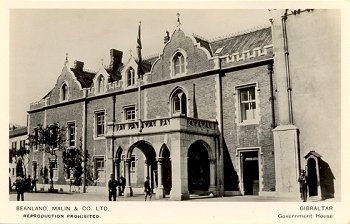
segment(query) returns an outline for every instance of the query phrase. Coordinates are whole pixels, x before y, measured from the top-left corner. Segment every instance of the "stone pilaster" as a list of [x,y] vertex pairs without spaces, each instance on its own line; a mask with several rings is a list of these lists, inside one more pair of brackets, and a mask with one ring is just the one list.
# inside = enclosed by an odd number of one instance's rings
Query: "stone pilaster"
[[126,180],[126,184],[124,192],[124,197],[134,196],[133,195],[133,193],[130,182],[131,178],[130,173],[130,162],[131,164],[130,158],[126,158],[125,161],[125,168]]

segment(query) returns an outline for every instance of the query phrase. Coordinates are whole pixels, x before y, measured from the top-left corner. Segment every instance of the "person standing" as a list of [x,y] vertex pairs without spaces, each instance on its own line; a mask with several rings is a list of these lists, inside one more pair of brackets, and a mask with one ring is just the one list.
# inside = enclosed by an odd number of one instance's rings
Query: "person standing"
[[126,185],[126,181],[124,177],[122,175],[120,178],[120,182],[121,190],[120,194],[121,196],[124,192],[125,187]]
[[149,178],[147,175],[146,180],[144,183],[145,200],[145,201],[147,200],[147,196],[149,196],[151,202],[152,195],[152,191],[150,185]]
[[305,170],[301,170],[301,173],[298,179],[299,185],[300,183],[300,188],[301,198],[303,201],[304,202],[308,201],[307,200],[307,181],[306,172]]
[[35,187],[35,192],[37,192],[37,187],[36,186],[37,180],[35,176],[34,177],[32,180],[32,190],[33,192]]
[[20,176],[19,175],[16,179],[14,184],[16,188],[17,196],[17,201],[20,201],[21,198],[21,201],[24,201],[24,194],[25,188],[26,182],[25,184],[25,179]]
[[114,176],[112,173],[110,176],[110,179],[108,183],[109,193],[109,201],[112,201],[112,197],[114,202],[115,200],[116,202],[117,193],[118,181],[116,181]]

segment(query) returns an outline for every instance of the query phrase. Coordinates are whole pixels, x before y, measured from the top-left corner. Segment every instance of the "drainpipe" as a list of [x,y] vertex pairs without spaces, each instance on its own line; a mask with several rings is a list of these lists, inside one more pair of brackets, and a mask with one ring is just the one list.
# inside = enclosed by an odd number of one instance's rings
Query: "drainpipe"
[[289,60],[289,56],[288,43],[287,34],[286,21],[288,17],[287,16],[287,9],[285,13],[282,17],[282,28],[283,34],[284,48],[285,66],[286,75],[287,83],[288,102],[289,112],[289,124],[293,124],[294,123],[293,118],[292,101],[291,90],[292,92],[291,85],[290,77]]
[[86,193],[86,156],[87,152],[86,147],[87,126],[87,108],[88,100],[86,99],[87,95],[87,90],[85,90],[85,98],[83,106],[83,125],[82,144],[83,160],[82,164],[83,166],[82,183],[83,193]]
[[112,173],[115,178],[115,163],[114,159],[115,151],[115,145],[114,141],[115,139],[114,135],[115,127],[115,111],[116,97],[114,94],[112,97],[113,104],[111,105],[113,105],[112,112],[113,119],[112,130],[112,137],[111,139],[112,143],[111,141],[112,147]]
[[272,119],[272,125],[271,123],[272,128],[275,128],[276,127],[275,116],[274,99],[273,82],[273,64],[269,64],[268,67],[270,82],[270,87],[271,103]]

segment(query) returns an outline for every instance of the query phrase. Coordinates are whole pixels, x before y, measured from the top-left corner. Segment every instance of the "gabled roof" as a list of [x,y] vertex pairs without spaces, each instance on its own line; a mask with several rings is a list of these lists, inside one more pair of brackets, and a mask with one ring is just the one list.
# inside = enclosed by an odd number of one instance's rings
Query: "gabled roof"
[[[211,53],[220,56],[226,55],[230,55],[236,52],[240,52],[248,50],[253,50],[254,48],[267,46],[272,44],[272,40],[271,27],[268,27],[257,30],[224,38],[210,41],[210,45],[213,52]],[[221,48],[223,49],[221,51],[215,54],[216,51]]]
[[16,127],[16,128],[9,131],[9,137],[11,138],[23,135],[26,135],[27,133],[27,128],[26,126],[22,126],[20,127]]

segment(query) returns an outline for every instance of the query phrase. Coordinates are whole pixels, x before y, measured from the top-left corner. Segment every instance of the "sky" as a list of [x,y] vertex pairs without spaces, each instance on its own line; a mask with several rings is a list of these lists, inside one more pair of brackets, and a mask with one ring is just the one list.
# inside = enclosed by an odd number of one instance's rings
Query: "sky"
[[113,48],[123,51],[123,59],[124,63],[130,56],[130,52],[136,56],[136,42],[138,25],[141,20],[141,28],[142,54],[144,58],[162,51],[164,45],[163,38],[168,30],[171,36],[177,25],[177,13],[180,13],[181,29],[188,35],[196,34],[209,39],[232,34],[256,27],[269,24],[269,14],[267,9],[254,10],[216,9],[112,9],[11,9],[9,22],[10,35],[9,40],[10,70],[9,122],[25,126],[27,121],[27,113],[30,103],[38,101],[48,93],[54,86],[62,70],[66,55],[68,52],[68,59],[71,65],[77,60],[85,62],[85,68],[97,71],[103,62],[107,66],[110,61],[109,50]]

